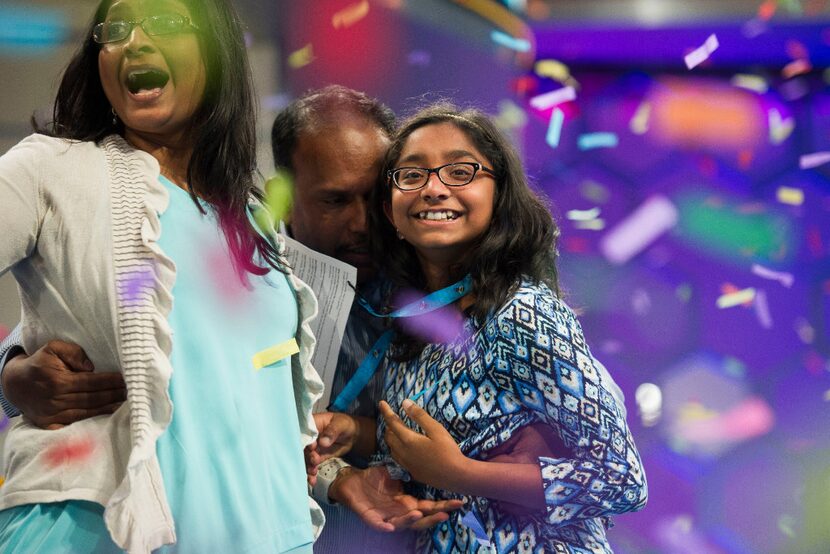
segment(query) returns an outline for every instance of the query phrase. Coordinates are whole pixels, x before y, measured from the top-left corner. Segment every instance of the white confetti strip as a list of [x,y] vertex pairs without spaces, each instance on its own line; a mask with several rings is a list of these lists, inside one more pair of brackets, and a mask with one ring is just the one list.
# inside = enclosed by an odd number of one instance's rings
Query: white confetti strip
[[600,249],[603,254],[612,264],[623,264],[647,247],[658,238],[677,224],[679,216],[677,209],[667,197],[658,195],[648,199],[625,219],[620,222],[603,237],[600,243]]
[[532,98],[529,103],[534,109],[543,110],[556,106],[565,102],[576,100],[576,92],[574,88],[570,86],[567,86]]
[[685,62],[689,71],[706,60],[719,46],[718,40],[716,35],[712,33],[706,40],[704,44],[685,56]]
[[825,151],[800,156],[800,169],[811,169],[825,164],[830,162],[830,152]]
[[794,277],[791,273],[785,272],[781,272],[770,269],[759,264],[753,264],[751,269],[752,273],[763,278],[777,281],[786,288],[790,288],[794,282]]

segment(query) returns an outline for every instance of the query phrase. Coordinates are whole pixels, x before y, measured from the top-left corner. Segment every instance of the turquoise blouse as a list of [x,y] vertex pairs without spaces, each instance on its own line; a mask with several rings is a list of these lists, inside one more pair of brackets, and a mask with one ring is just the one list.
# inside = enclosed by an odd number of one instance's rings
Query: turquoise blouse
[[174,370],[169,392],[174,406],[172,422],[156,446],[168,499],[176,525],[177,544],[160,551],[181,553],[222,552],[284,552],[308,544],[303,550],[310,552],[313,538],[302,449],[291,377],[290,356],[256,370],[251,357],[264,350],[291,341],[297,332],[298,314],[296,299],[284,275],[274,270],[264,277],[249,275],[246,287],[235,274],[224,237],[212,212],[202,216],[187,193],[161,177],[170,194],[170,205],[161,217],[163,229],[159,245],[177,266],[173,308],[169,317],[174,343],[171,359]]

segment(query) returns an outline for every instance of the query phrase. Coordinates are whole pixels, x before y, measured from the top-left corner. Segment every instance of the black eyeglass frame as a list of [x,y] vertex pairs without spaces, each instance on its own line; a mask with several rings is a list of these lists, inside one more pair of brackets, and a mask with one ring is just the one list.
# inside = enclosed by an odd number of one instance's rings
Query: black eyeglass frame
[[[404,192],[413,192],[421,189],[427,185],[431,174],[435,173],[443,185],[450,187],[456,187],[465,186],[471,183],[476,177],[479,171],[486,173],[493,177],[497,176],[493,170],[488,168],[477,162],[452,162],[433,168],[427,168],[412,166],[406,166],[393,169],[387,170],[387,181],[392,183],[395,187]],[[468,181],[464,183],[452,184],[445,182],[440,175],[440,171],[446,167],[455,165],[463,165],[473,167],[473,172]],[[423,170],[427,172],[423,184],[415,188],[402,188],[395,177],[395,174],[403,170],[411,170],[413,169]]]
[[[158,15],[147,16],[141,20],[114,20],[123,23],[128,23],[130,26],[126,34],[121,38],[112,40],[104,41],[99,38],[106,24],[111,22],[107,21],[96,24],[93,28],[92,38],[97,44],[102,45],[120,42],[128,38],[136,26],[140,26],[145,33],[149,36],[167,36],[181,33],[186,29],[199,30],[198,26],[187,16],[179,14],[162,14]],[[174,16],[178,18],[182,21],[181,27],[176,31],[165,33],[150,33],[148,29],[144,25],[146,21],[156,18]]]

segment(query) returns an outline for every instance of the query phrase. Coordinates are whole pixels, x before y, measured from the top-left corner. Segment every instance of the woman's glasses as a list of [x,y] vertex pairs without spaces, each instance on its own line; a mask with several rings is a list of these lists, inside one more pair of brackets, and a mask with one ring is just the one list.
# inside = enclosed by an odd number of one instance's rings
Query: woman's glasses
[[443,184],[447,186],[462,186],[470,183],[476,176],[479,170],[495,177],[493,170],[474,162],[457,162],[447,164],[434,168],[403,167],[387,171],[387,178],[399,189],[403,191],[414,191],[424,187],[427,183],[431,174],[435,173]]
[[190,29],[198,29],[187,16],[176,14],[162,14],[147,17],[140,21],[128,20],[113,20],[100,23],[93,28],[93,40],[100,45],[122,41],[128,37],[136,25],[140,25],[146,34],[150,36],[157,36],[177,34]]

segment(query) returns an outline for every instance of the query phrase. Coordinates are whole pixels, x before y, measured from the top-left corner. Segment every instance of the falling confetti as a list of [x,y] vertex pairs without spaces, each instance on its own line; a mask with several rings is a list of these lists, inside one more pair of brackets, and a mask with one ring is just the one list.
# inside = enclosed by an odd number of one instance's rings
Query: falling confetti
[[706,40],[704,44],[685,56],[685,62],[689,70],[690,70],[702,63],[711,56],[711,55],[719,46],[718,40],[716,35],[712,33]]
[[537,61],[534,67],[534,72],[539,76],[549,78],[563,84],[572,86],[577,83],[572,76],[569,68],[563,63],[557,60],[548,59]]
[[368,15],[370,7],[368,0],[362,0],[361,2],[354,4],[343,9],[334,14],[332,18],[332,26],[337,29],[350,27]]
[[605,229],[605,221],[600,218],[592,220],[586,221],[576,221],[574,224],[574,228],[581,230],[586,230],[599,231]]
[[298,353],[300,351],[298,344],[294,338],[289,339],[289,340],[271,347],[256,354],[252,357],[252,363],[257,372],[264,367],[271,365],[283,359]]
[[561,136],[564,120],[564,113],[560,108],[555,108],[552,113],[547,133],[546,134],[546,143],[553,148],[557,148],[560,143]]
[[416,50],[409,53],[407,57],[407,63],[410,65],[420,67],[428,67],[431,63],[431,56],[430,52],[422,50]]
[[830,151],[824,151],[800,156],[800,169],[811,169],[825,164],[830,162]]
[[648,199],[631,214],[612,229],[601,239],[600,248],[603,254],[612,264],[623,264],[643,250],[658,238],[677,224],[678,218],[678,210],[669,199],[663,196],[654,196]]
[[751,269],[752,273],[763,278],[777,281],[786,288],[790,288],[793,284],[794,280],[794,276],[790,273],[776,271],[763,266],[759,264],[753,264]]
[[721,295],[716,302],[718,308],[723,309],[733,307],[753,301],[755,299],[756,289],[752,288],[747,288]]
[[[430,343],[448,343],[458,340],[463,340],[467,331],[464,325],[464,318],[460,311],[452,304],[415,317],[404,317],[397,320],[400,326],[408,333]],[[395,300],[395,305],[406,306],[416,303],[423,298],[423,294],[413,290],[401,292]]]
[[265,183],[265,205],[272,222],[276,225],[281,221],[285,221],[293,206],[293,182],[289,172],[282,170],[278,170],[274,176]]
[[772,329],[773,323],[767,299],[766,294],[763,290],[758,290],[754,299],[754,307],[756,316],[761,326],[765,329]]
[[52,468],[72,463],[76,464],[87,461],[93,453],[95,449],[95,442],[92,437],[72,437],[50,447],[42,453],[45,464]]
[[651,383],[643,383],[636,388],[635,399],[642,422],[643,426],[648,427],[656,425],[659,421],[661,416],[663,399],[661,390],[658,385]]
[[759,6],[758,13],[758,18],[763,21],[769,21],[775,13],[777,9],[777,0],[766,0]]
[[730,82],[734,86],[755,92],[761,94],[767,93],[769,89],[769,85],[763,77],[757,75],[743,74],[737,74],[732,77]]
[[121,277],[118,283],[119,296],[124,304],[128,306],[141,302],[144,296],[150,294],[155,286],[155,272],[153,262],[142,262],[140,266],[125,273]]
[[751,39],[755,38],[766,32],[768,28],[767,22],[758,18],[754,18],[742,25],[742,32],[745,37]]
[[781,145],[792,133],[795,126],[795,120],[791,117],[784,120],[779,111],[775,109],[771,109],[768,114],[769,132],[770,142],[775,145]]
[[315,58],[313,52],[313,47],[311,42],[302,48],[291,53],[288,57],[288,64],[291,68],[296,69],[306,66],[313,62]]
[[619,142],[618,136],[614,133],[606,132],[599,132],[580,135],[578,139],[578,148],[583,151],[599,148],[614,148],[618,146]]
[[782,77],[786,79],[790,79],[796,76],[810,72],[812,69],[812,64],[806,59],[801,58],[793,61],[787,64],[782,70]]
[[648,131],[651,112],[651,104],[648,102],[643,102],[638,108],[635,114],[632,118],[629,125],[631,132],[637,135],[643,135]]
[[462,523],[472,530],[475,535],[476,539],[480,545],[490,549],[491,543],[484,527],[473,511],[468,511],[462,518]]
[[566,213],[566,217],[570,220],[575,221],[587,221],[595,219],[600,215],[601,211],[600,207],[595,207],[588,210],[570,210]]
[[500,45],[519,52],[529,52],[532,46],[528,40],[516,38],[500,31],[494,30],[491,33],[491,40]]
[[545,110],[563,103],[566,102],[576,100],[576,92],[574,88],[570,86],[567,86],[535,97],[529,102],[532,107],[539,110]]
[[780,203],[796,206],[802,205],[804,201],[804,192],[800,189],[782,186],[777,189],[776,195],[777,199]]

